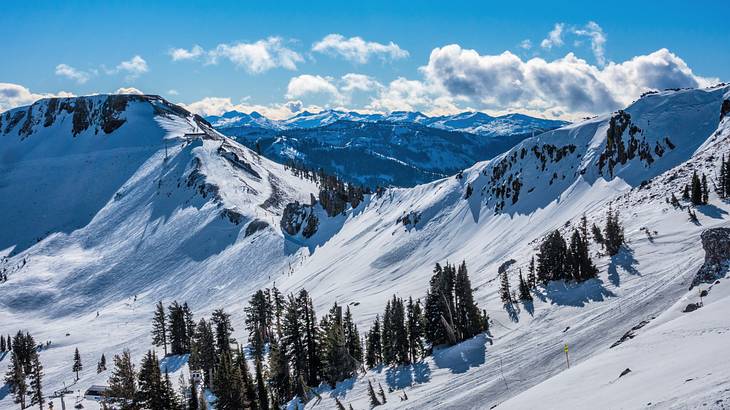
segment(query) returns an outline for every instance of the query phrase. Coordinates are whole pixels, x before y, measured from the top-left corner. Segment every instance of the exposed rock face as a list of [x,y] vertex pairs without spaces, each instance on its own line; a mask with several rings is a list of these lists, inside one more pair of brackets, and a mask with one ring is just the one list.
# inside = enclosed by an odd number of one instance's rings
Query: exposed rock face
[[726,100],[728,99],[724,100],[722,105],[721,108],[721,114],[720,118],[721,120],[728,114],[730,114],[730,100]]
[[254,220],[248,224],[245,230],[245,237],[246,237],[250,236],[259,231],[264,230],[270,226],[267,222],[257,219],[255,220]]
[[283,230],[290,235],[297,235],[300,231],[305,238],[311,237],[315,233],[316,233],[319,222],[317,216],[313,214],[314,206],[302,204],[297,201],[293,203],[290,203],[285,207],[280,224]]
[[692,283],[692,287],[702,283],[710,282],[718,278],[727,268],[730,261],[730,228],[713,228],[704,231],[701,235],[702,244],[705,251],[705,261],[703,265],[697,273],[695,278]]

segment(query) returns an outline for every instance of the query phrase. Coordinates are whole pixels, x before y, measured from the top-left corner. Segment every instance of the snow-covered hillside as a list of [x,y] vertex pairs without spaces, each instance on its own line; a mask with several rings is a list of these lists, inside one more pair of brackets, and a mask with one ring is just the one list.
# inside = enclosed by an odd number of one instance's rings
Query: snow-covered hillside
[[[466,261],[479,307],[486,309],[492,320],[490,333],[435,352],[433,356],[410,367],[373,369],[330,390],[322,388],[322,402],[310,407],[335,408],[334,396],[356,408],[368,408],[367,380],[378,381],[389,391],[386,408],[461,408],[590,407],[594,408],[699,407],[728,397],[730,370],[718,357],[727,338],[727,280],[715,285],[703,308],[691,313],[680,312],[698,293],[687,289],[705,256],[698,236],[707,228],[728,225],[729,204],[711,192],[709,204],[697,207],[697,223],[667,201],[673,192],[679,198],[694,169],[714,180],[721,156],[730,152],[730,117],[720,121],[723,101],[730,99],[730,86],[701,90],[668,91],[647,96],[621,111],[529,138],[490,161],[478,163],[459,174],[412,188],[390,189],[331,219],[320,213],[320,227],[312,237],[283,234],[278,223],[284,205],[295,200],[307,203],[317,187],[212,130],[206,123],[155,97],[127,97],[126,107],[113,117],[127,121],[106,135],[103,120],[95,119],[74,137],[78,100],[66,100],[67,110],[50,110],[50,100],[2,114],[0,197],[0,219],[8,282],[0,284],[0,334],[27,328],[40,341],[53,341],[40,355],[46,367],[48,390],[71,381],[70,361],[76,346],[87,363],[94,363],[103,352],[109,357],[128,346],[136,362],[151,345],[150,321],[155,302],[188,301],[198,318],[221,306],[232,313],[236,338],[244,341],[243,305],[254,290],[274,283],[285,293],[308,289],[320,315],[335,302],[349,305],[362,333],[392,295],[424,297],[434,263]],[[524,269],[545,234],[556,228],[568,232],[583,216],[602,226],[609,204],[620,211],[629,245],[611,258],[594,246],[590,252],[600,271],[598,278],[578,284],[554,282],[541,289],[534,304],[505,308],[499,298],[497,268],[514,258],[509,280],[515,285],[519,267]],[[73,390],[104,381],[109,374],[87,371]],[[26,128],[19,113],[31,111],[38,120],[53,112],[49,127],[42,120]],[[650,322],[613,350],[608,348],[642,320]],[[91,113],[100,112],[111,96],[88,97]],[[667,354],[696,354],[695,360],[678,359],[677,364],[663,364]],[[564,344],[569,344],[572,369],[565,371]],[[11,407],[10,398],[0,390],[0,407]],[[170,363],[175,374],[186,366]],[[410,399],[398,400],[402,389]],[[617,380],[626,367],[633,371]]]

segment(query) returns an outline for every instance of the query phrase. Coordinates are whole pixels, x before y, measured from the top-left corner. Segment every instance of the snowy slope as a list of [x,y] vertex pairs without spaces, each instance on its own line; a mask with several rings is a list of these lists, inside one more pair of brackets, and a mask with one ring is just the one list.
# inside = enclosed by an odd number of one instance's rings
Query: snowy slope
[[[0,285],[0,333],[28,328],[39,341],[52,340],[51,348],[41,352],[51,390],[73,377],[68,367],[75,346],[90,369],[103,351],[109,357],[129,346],[136,362],[150,345],[150,316],[157,299],[188,301],[198,318],[221,306],[234,314],[235,337],[243,341],[243,304],[252,291],[275,282],[282,291],[309,290],[320,315],[335,301],[350,304],[362,333],[392,295],[423,297],[434,262],[467,262],[477,301],[493,318],[491,333],[435,352],[434,356],[409,368],[380,368],[324,392],[319,408],[334,408],[333,394],[356,408],[367,408],[367,379],[409,394],[404,403],[392,392],[385,408],[473,408],[541,406],[539,390],[575,392],[597,408],[617,408],[599,399],[633,391],[602,385],[592,397],[584,384],[595,374],[606,385],[625,367],[636,369],[631,389],[637,389],[662,369],[650,369],[637,358],[639,352],[686,352],[661,345],[663,332],[700,332],[722,327],[726,280],[711,293],[713,304],[693,313],[703,323],[688,323],[677,310],[696,293],[686,291],[704,256],[698,237],[708,227],[727,225],[730,206],[711,193],[711,204],[698,208],[699,226],[689,221],[686,212],[664,202],[671,192],[679,193],[695,167],[713,176],[721,155],[730,149],[730,120],[719,121],[722,101],[730,98],[730,87],[661,93],[647,96],[626,109],[631,118],[615,113],[529,138],[491,161],[481,162],[455,176],[407,189],[389,189],[382,197],[372,196],[344,215],[323,220],[318,233],[309,239],[282,234],[277,219],[285,203],[296,199],[307,202],[315,187],[290,175],[286,170],[209,129],[204,122],[183,114],[154,115],[158,100],[133,101],[124,113],[128,121],[108,136],[88,129],[73,138],[68,120],[61,114],[48,132],[40,124],[23,140],[18,125],[0,137],[0,159],[24,145],[41,146],[39,135],[65,142],[41,156],[2,164],[1,194],[14,193],[16,200],[1,203],[6,212],[35,220],[3,231],[5,253],[14,252],[0,267],[8,270],[9,282]],[[630,246],[612,259],[591,250],[601,272],[598,278],[579,285],[551,283],[532,306],[519,306],[507,313],[498,296],[497,266],[511,258],[524,268],[547,231],[575,226],[583,213],[601,226],[609,202],[621,212]],[[69,170],[69,175],[84,175],[82,164],[90,163],[87,173],[114,166],[124,155],[90,142],[87,150],[76,151],[75,142],[118,136],[130,149],[150,139],[136,167],[132,165],[121,183],[109,177],[93,181],[105,185],[88,220],[81,218],[66,222],[59,211],[50,222],[35,217],[26,204],[48,201],[53,210],[69,199],[61,193],[45,196],[47,188],[21,190],[22,183],[41,184],[46,165]],[[687,387],[684,405],[701,405],[730,379],[730,370],[718,360],[707,383]],[[687,343],[697,346],[698,363],[709,363],[727,334],[687,337]],[[625,408],[644,407],[644,400],[665,404],[680,378],[673,378],[666,389],[617,404]],[[609,352],[608,348],[636,323],[655,317],[636,337]],[[105,381],[108,374],[96,375],[91,368],[74,389]],[[257,218],[270,226],[246,237],[246,229]],[[409,212],[419,216],[417,224],[403,226],[396,221]],[[566,372],[562,344],[570,344],[572,370]],[[52,231],[36,244],[27,243],[44,229]],[[0,391],[0,408],[11,408],[9,398]],[[551,387],[567,376],[576,386]],[[33,227],[33,236],[19,230],[24,226]],[[516,268],[510,272],[512,284],[516,283]],[[203,130],[205,136],[183,136]],[[169,364],[174,373],[185,367]],[[686,367],[690,379],[696,367]],[[646,227],[657,232],[649,239]],[[469,184],[474,192],[465,199]],[[627,126],[618,133],[617,122]]]

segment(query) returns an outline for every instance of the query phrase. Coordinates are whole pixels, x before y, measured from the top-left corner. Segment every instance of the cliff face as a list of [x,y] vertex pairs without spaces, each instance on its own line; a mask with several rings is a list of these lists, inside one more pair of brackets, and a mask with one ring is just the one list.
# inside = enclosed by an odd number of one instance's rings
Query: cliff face
[[702,283],[712,282],[721,276],[723,272],[727,269],[730,258],[730,228],[719,227],[705,230],[701,235],[702,246],[705,252],[705,262],[698,272],[692,283],[692,287]]

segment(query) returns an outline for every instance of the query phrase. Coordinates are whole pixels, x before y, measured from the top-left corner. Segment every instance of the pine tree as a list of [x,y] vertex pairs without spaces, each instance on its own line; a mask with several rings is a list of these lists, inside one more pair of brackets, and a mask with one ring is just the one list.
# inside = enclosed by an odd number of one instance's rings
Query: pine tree
[[[436,263],[429,285],[429,289],[426,296],[425,307],[426,331],[426,338],[432,345],[456,343],[453,314],[454,314],[454,297],[453,293],[454,279],[454,268],[448,264],[442,268],[440,264]],[[385,360],[385,340],[383,343],[383,352]]]
[[[196,381],[192,378],[192,374],[189,381],[189,396],[187,400],[187,410],[199,410],[200,406],[198,395],[198,390]],[[185,398],[185,395],[182,395],[183,399]]]
[[533,300],[532,296],[530,292],[530,288],[520,272],[519,277],[519,299],[523,301],[531,301]]
[[161,397],[162,406],[159,410],[171,410],[178,409],[182,406],[174,389],[169,374],[166,370],[162,380]]
[[[230,349],[224,348],[220,356],[220,362],[214,376],[213,391],[216,396],[215,408],[222,410],[236,410],[244,408],[251,407],[253,403],[244,403],[244,397],[240,369],[232,364]],[[223,329],[223,336],[225,333],[225,329]]]
[[380,406],[382,404],[378,399],[375,392],[371,382],[372,381],[368,380],[368,396],[369,394],[371,408],[374,407]]
[[346,348],[349,356],[356,362],[356,366],[359,366],[363,360],[363,349],[357,327],[354,322],[349,306],[347,306],[343,320],[343,328]]
[[592,226],[592,232],[595,242],[600,245],[604,245],[605,244],[605,240],[601,231],[599,227],[594,223]]
[[270,371],[269,381],[272,392],[272,401],[275,405],[280,406],[287,402],[290,397],[292,388],[291,385],[291,376],[289,370],[288,359],[285,353],[281,348],[277,338],[272,338],[270,345],[269,358],[269,373]]
[[153,345],[158,347],[162,346],[164,350],[165,356],[167,356],[167,327],[166,316],[164,308],[162,302],[158,302],[155,313],[153,317],[153,329],[152,333],[153,337]]
[[257,394],[256,394],[258,402],[258,408],[262,410],[269,410],[269,400],[263,368],[262,361],[257,359],[255,365],[256,390]]
[[21,409],[24,409],[26,404],[26,396],[28,392],[28,386],[26,382],[26,374],[23,367],[23,362],[16,350],[11,355],[11,361],[7,375],[6,373],[5,381],[8,386],[10,391],[13,395],[14,403],[20,404]]
[[257,393],[256,388],[254,385],[254,381],[248,368],[248,363],[244,353],[239,346],[234,365],[239,369],[239,371],[241,378],[241,389],[244,400],[251,408],[257,408]]
[[184,347],[184,351],[187,353],[191,352],[195,334],[196,324],[194,320],[192,311],[188,305],[186,301],[182,307],[183,314],[185,326],[185,335],[186,335]]
[[319,344],[322,351],[323,374],[326,382],[334,387],[337,382],[351,376],[352,372],[356,367],[356,363],[350,356],[347,348],[341,310],[341,307],[335,303],[327,315],[325,315],[320,323],[321,334],[321,340]]
[[0,335],[0,352],[5,352],[6,350],[5,336],[4,335]]
[[481,320],[480,311],[476,303],[474,302],[473,293],[465,261],[460,265],[455,276],[454,289],[455,307],[454,320],[457,332],[457,338],[459,342],[475,336],[483,330],[483,325]]
[[164,410],[163,391],[163,381],[161,377],[158,359],[154,351],[149,350],[142,360],[138,376],[138,392],[135,403],[146,409],[155,410]]
[[709,192],[706,175],[703,172],[701,181],[702,197],[702,202],[703,204],[707,204],[709,200]]
[[410,296],[407,307],[407,317],[408,341],[410,360],[413,363],[419,360],[423,355],[424,347],[423,343],[424,331],[424,318],[419,300],[415,304]]
[[263,290],[259,290],[252,296],[248,306],[244,309],[246,315],[245,322],[246,328],[249,333],[249,342],[253,349],[253,356],[260,361],[263,357],[265,343],[269,343],[273,314],[270,302]]
[[13,347],[10,335],[8,333],[6,340],[7,347],[7,351],[12,351],[13,349]]
[[217,358],[215,348],[216,342],[211,325],[202,318],[196,328],[193,340],[193,345],[191,350],[191,354],[189,358],[189,365],[191,369],[198,369],[202,370],[204,374],[205,386],[210,386],[210,376],[215,366]]
[[618,211],[614,212],[611,207],[609,207],[606,218],[605,237],[604,241],[607,253],[611,256],[616,255],[624,243],[624,233],[623,226],[621,225]]
[[181,355],[189,352],[189,338],[187,332],[186,313],[183,307],[176,301],[174,301],[168,308],[168,339],[170,346],[170,353],[174,355]]
[[385,393],[381,384],[379,383],[378,382],[379,387],[379,391],[378,392],[382,400],[383,405],[384,404],[388,402],[387,401]]
[[574,230],[568,250],[566,261],[566,268],[572,276],[572,279],[578,282],[584,281],[597,276],[598,271],[590,258],[587,242],[581,235],[578,230]]
[[83,368],[80,355],[78,349],[79,348],[75,348],[72,370],[76,375],[76,380],[79,380],[79,372],[84,369]]
[[685,185],[683,190],[683,194],[682,196],[683,200],[689,200],[690,198],[690,190],[689,185]]
[[307,360],[305,348],[303,320],[300,317],[299,300],[292,295],[289,295],[282,323],[282,350],[291,363],[292,374],[292,378],[294,385],[293,393],[303,397],[304,394],[298,381],[304,379],[307,369]]
[[381,364],[382,362],[381,328],[379,315],[376,315],[374,323],[366,337],[366,354],[365,361],[367,366],[371,368]]
[[691,181],[691,192],[690,197],[692,205],[698,205],[702,204],[702,199],[703,193],[702,184],[700,179],[696,171],[694,171]]
[[566,243],[559,231],[555,230],[549,234],[540,246],[540,252],[538,253],[537,274],[538,279],[544,284],[552,280],[557,280],[570,279],[566,274],[566,266],[567,247]]
[[313,306],[312,300],[306,290],[302,289],[299,294],[299,303],[302,310],[303,325],[304,331],[305,350],[307,363],[307,376],[304,380],[308,386],[315,386],[319,384],[322,371],[322,366],[320,360],[320,354],[319,347],[317,343],[318,338],[317,318]]
[[113,358],[114,368],[108,382],[107,399],[111,404],[115,404],[122,410],[132,410],[136,408],[134,401],[137,395],[136,374],[129,350],[124,350],[121,356],[117,355]]
[[213,312],[211,318],[215,332],[216,350],[218,355],[225,353],[230,353],[230,345],[232,341],[231,335],[234,330],[231,324],[230,314],[226,313],[223,309],[218,309]]
[[97,365],[97,374],[98,374],[106,370],[106,359],[104,354],[103,353]]
[[30,378],[30,406],[38,405],[40,410],[42,410],[45,403],[45,399],[42,392],[43,367],[40,361],[38,353],[32,355]]
[[536,275],[535,260],[534,255],[533,255],[528,266],[528,268],[527,283],[530,289],[535,289],[537,284]]
[[512,303],[508,274],[508,269],[503,269],[500,273],[500,296],[503,303],[506,304]]

